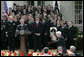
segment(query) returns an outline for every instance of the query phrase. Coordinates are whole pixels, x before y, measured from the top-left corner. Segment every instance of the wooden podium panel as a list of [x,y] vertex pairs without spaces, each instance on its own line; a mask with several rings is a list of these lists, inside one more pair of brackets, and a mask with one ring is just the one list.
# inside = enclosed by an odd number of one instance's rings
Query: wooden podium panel
[[24,55],[27,55],[26,49],[24,36],[21,36],[21,40],[20,49],[22,54],[25,53]]

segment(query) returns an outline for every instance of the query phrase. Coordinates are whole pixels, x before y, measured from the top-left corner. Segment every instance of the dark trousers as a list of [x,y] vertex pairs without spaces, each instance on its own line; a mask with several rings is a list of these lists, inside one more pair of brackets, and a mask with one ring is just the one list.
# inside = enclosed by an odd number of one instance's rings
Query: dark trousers
[[17,37],[13,38],[15,39],[15,47],[16,51],[18,49],[20,49],[20,38],[17,34]]
[[72,40],[74,39],[68,39],[67,42],[67,49],[69,49],[71,45],[75,45],[75,41]]
[[33,41],[32,34],[30,35],[28,35],[29,47],[31,49],[33,49]]
[[25,44],[27,54],[28,52],[28,48],[29,44],[28,41],[28,37],[25,37]]
[[48,40],[46,35],[44,35],[42,39],[42,41],[43,47],[47,47],[48,45]]
[[15,47],[15,38],[13,37],[9,37],[8,42],[9,50],[11,51],[12,49],[14,53]]
[[7,44],[6,41],[7,43],[7,38],[5,37],[3,36],[5,35],[1,35],[1,49],[6,49],[7,48]]
[[37,51],[38,48],[40,52],[41,50],[41,37],[39,36],[34,35],[33,42],[34,47],[34,51]]

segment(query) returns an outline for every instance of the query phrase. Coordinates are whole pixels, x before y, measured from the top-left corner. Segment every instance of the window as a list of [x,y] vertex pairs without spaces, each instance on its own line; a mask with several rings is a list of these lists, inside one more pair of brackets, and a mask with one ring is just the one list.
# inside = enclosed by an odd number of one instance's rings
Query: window
[[44,5],[45,3],[45,1],[38,1],[38,5]]
[[34,1],[27,1],[27,5],[34,5]]
[[82,24],[83,20],[83,1],[75,1],[75,24]]

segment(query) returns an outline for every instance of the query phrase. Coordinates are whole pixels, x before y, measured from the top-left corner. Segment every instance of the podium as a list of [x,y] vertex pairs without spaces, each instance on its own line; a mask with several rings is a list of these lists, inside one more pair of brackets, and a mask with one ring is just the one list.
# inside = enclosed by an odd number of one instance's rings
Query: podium
[[28,30],[16,30],[16,35],[20,35],[20,48],[21,54],[27,55],[27,53],[25,43],[26,45],[25,40],[25,35],[29,34],[28,33]]
[[20,44],[21,42],[20,46],[20,50],[22,54],[25,53],[25,56],[27,54],[26,49],[24,36],[21,35],[21,37],[20,35],[21,39]]

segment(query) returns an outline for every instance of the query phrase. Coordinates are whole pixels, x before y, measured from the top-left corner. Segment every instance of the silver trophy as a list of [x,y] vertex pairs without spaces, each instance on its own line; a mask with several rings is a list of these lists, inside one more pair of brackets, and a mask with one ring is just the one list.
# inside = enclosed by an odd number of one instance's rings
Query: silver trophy
[[51,41],[56,41],[57,40],[56,36],[57,28],[55,27],[50,27],[50,33]]

